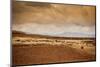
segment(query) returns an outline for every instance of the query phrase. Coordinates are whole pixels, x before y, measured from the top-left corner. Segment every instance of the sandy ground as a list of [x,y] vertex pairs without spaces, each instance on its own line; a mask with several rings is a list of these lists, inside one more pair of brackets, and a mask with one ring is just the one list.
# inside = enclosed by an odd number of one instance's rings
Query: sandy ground
[[[19,45],[17,42],[13,43],[12,42],[12,57],[12,61],[14,65],[20,65],[35,64],[41,64],[56,63],[71,62],[89,61],[94,61],[96,60],[95,47],[97,45],[89,43],[91,44],[91,45],[87,47],[87,46],[84,45],[83,47],[83,48],[79,45],[83,45],[83,44],[75,44],[77,45],[73,44],[76,43],[80,40],[85,40],[89,41],[91,40],[95,41],[93,39],[83,38],[74,38],[74,39],[78,40],[76,41],[70,46],[66,43],[65,45],[64,43],[57,45],[52,45],[52,44],[50,45],[47,41],[45,44],[41,44],[41,42],[38,43],[40,44],[34,44],[34,42],[31,43],[31,41],[30,44],[23,44],[23,42],[28,42],[27,41],[28,38],[29,42],[30,40],[35,39],[33,38],[40,39],[45,38],[53,40],[53,39],[62,40],[68,40],[68,39],[73,41],[73,38],[68,38],[58,37],[45,36],[39,35],[35,35],[31,34],[33,35],[26,34],[19,32],[14,32],[13,30],[13,36],[12,41],[13,42],[14,38],[18,37],[20,37],[19,39],[17,38],[17,41],[21,41],[22,38],[22,41]],[[23,38],[24,38],[27,40],[23,41],[22,37]],[[31,38],[31,39],[29,38],[30,36]],[[70,40],[69,42],[71,43]]]
[[84,61],[91,61],[95,60],[95,55],[91,55],[86,53],[82,51],[79,51],[73,48],[64,46],[47,45],[38,45],[34,46],[30,45],[32,46],[26,45],[27,46],[22,45],[24,46],[20,45],[13,45],[13,50],[12,48],[13,56],[13,64],[17,65],[21,65],[34,64],[44,64],[53,63],[68,62]]

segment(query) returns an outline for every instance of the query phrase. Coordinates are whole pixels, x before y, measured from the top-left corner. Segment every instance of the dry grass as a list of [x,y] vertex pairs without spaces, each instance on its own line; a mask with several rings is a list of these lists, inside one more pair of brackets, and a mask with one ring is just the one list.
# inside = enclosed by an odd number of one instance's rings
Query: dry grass
[[[81,38],[77,40],[77,37],[76,39],[72,39],[72,40],[67,38],[63,38],[65,39],[58,37],[58,38],[56,37],[46,36],[47,37],[45,38],[45,36],[44,36],[39,35],[41,36],[36,35],[38,36],[23,34],[25,33],[20,33],[19,35],[18,31],[16,37],[14,32],[13,35],[13,41],[14,39],[14,38],[18,37],[20,38],[25,38],[25,41],[18,43],[15,41],[15,43],[13,43],[13,50],[12,48],[13,56],[13,64],[18,65],[34,64],[42,64],[53,63],[68,62],[84,61],[92,61],[96,59],[95,52],[95,44],[94,46],[92,42],[88,43],[92,45],[93,46],[88,46],[83,44],[83,42],[84,40],[86,41],[90,41],[90,40],[95,41],[93,38],[89,38],[89,39],[86,38],[86,40],[85,39],[82,39]],[[34,41],[30,43],[30,42],[26,44],[26,41],[27,40],[29,40],[29,41],[33,39],[31,38],[35,39],[36,37],[36,41],[38,39],[47,39],[54,40],[54,39],[58,40],[57,39],[60,41],[61,40],[65,40],[67,43],[64,43],[56,44],[52,42],[52,44],[47,42],[43,44],[40,42],[37,43],[39,44],[34,44]],[[67,42],[71,43],[72,44],[67,44],[69,43]],[[18,40],[21,41],[21,39]],[[80,42],[80,44],[77,43]],[[22,37],[21,36],[22,34]]]

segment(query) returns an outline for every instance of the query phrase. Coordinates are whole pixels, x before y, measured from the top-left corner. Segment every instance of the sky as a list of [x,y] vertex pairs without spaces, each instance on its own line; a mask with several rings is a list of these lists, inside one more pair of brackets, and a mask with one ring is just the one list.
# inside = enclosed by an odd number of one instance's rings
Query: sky
[[14,2],[13,7],[12,24],[12,30],[20,31],[24,32],[28,34],[37,34],[46,35],[66,37],[95,37],[95,23],[96,25],[95,16],[95,6],[90,6],[76,5],[60,4],[54,4],[42,3],[26,2]]

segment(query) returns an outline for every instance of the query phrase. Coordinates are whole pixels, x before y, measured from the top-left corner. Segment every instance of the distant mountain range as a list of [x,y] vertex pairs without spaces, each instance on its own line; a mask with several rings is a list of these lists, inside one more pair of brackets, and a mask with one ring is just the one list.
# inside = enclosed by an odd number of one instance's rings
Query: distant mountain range
[[34,34],[27,34],[23,32],[17,31],[12,31],[12,37],[18,37],[16,36],[23,37],[33,37],[44,38],[42,37],[47,38],[53,38],[66,39],[91,39],[95,40],[95,38],[93,37],[69,37],[71,36],[67,37],[62,37],[54,36],[46,35]]

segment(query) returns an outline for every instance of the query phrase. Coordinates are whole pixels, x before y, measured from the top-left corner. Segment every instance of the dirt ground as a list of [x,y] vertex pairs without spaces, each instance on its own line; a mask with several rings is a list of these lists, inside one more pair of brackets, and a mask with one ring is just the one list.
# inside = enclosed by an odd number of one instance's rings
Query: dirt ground
[[63,44],[63,46],[59,45],[60,46],[54,45],[13,45],[12,49],[13,57],[13,64],[16,65],[20,65],[35,64],[42,64],[55,63],[70,62],[86,61],[94,61],[96,59],[95,56],[96,55],[87,54],[87,53],[73,48],[64,46]]

